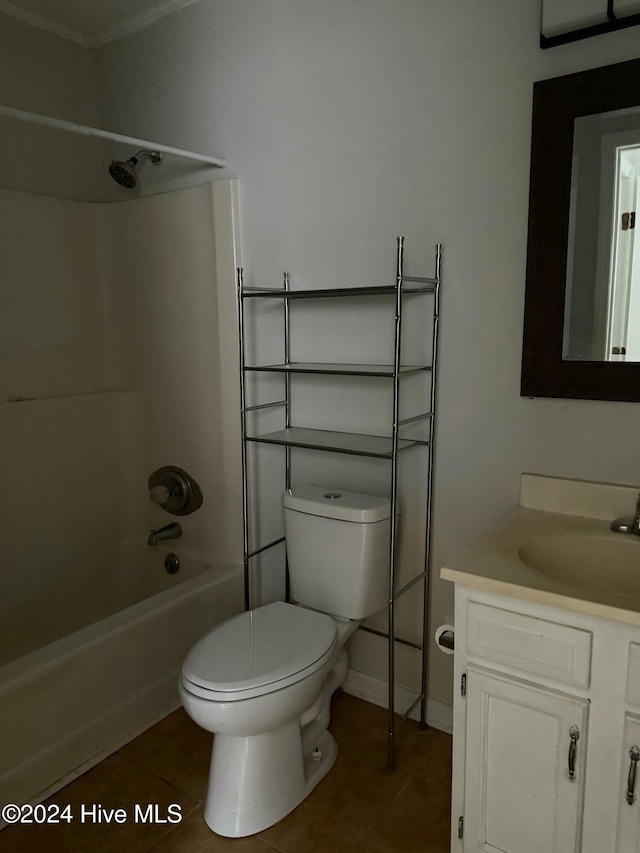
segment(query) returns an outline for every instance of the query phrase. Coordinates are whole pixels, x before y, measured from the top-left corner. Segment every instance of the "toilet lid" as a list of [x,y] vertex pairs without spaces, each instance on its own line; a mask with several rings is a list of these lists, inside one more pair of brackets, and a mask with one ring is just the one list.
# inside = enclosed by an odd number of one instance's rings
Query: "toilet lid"
[[330,655],[336,642],[336,624],[330,616],[283,602],[276,602],[235,616],[206,635],[191,649],[183,665],[182,674],[183,684],[189,691],[216,701],[232,701],[271,692],[309,675],[323,665]]

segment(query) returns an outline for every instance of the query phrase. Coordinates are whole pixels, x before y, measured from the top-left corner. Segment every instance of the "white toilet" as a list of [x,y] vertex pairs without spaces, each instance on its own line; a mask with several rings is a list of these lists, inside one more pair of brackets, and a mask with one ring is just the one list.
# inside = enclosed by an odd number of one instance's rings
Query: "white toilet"
[[231,838],[254,834],[274,824],[302,802],[334,764],[338,748],[328,730],[331,696],[347,675],[347,656],[343,646],[361,620],[387,606],[391,502],[385,498],[304,484],[284,493],[285,530],[292,603],[276,602],[233,617],[203,637],[190,651],[183,665],[180,692],[185,710],[195,722],[215,735],[204,820],[214,832]]

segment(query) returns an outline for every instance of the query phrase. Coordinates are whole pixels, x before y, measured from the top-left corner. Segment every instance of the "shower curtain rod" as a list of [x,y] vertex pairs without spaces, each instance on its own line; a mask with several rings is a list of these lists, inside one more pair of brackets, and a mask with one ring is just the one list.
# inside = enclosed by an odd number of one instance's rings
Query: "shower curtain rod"
[[91,136],[144,148],[193,160],[219,168],[225,168],[228,164],[228,160],[216,158],[146,140],[120,134],[76,123],[6,106],[0,105],[0,116],[11,118],[75,133],[80,135]]

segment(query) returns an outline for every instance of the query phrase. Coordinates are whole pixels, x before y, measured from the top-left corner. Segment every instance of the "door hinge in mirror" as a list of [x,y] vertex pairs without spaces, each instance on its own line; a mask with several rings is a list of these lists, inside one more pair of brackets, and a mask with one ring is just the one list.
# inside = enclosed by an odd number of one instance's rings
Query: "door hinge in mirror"
[[461,684],[460,688],[461,692],[461,696],[464,697],[466,696],[467,686],[467,678],[466,674],[462,674],[461,679]]
[[636,215],[635,211],[623,213],[621,218],[622,222],[622,230],[629,230],[635,228],[635,221]]
[[458,822],[458,839],[462,839],[463,838],[464,830],[464,817],[460,815]]

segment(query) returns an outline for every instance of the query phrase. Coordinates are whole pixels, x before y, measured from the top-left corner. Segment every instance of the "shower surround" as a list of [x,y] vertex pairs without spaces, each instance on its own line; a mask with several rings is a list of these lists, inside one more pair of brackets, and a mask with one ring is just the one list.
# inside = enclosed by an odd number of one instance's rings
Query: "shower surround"
[[[231,179],[181,190],[108,204],[67,200],[0,188],[0,232],[2,236],[3,313],[0,322],[0,430],[2,466],[12,490],[4,495],[0,543],[3,595],[0,604],[0,725],[7,736],[0,743],[0,800],[38,800],[178,705],[177,676],[182,658],[195,637],[240,609],[238,565],[242,534],[237,522],[239,446],[238,403],[234,383],[222,374],[221,365],[235,359],[236,186]],[[167,463],[188,469],[203,487],[206,502],[198,512],[182,520],[184,535],[170,547],[147,547],[148,530],[173,520],[147,498],[147,476]],[[178,576],[167,575],[162,564],[167,551],[176,551],[184,564]]]

